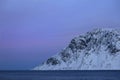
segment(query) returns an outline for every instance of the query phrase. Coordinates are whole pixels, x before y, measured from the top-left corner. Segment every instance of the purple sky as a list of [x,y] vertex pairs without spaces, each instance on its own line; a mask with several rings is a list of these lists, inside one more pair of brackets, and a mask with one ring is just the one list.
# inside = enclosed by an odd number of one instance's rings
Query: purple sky
[[30,69],[33,67],[38,65],[49,57],[59,52],[64,48],[65,48],[72,38],[76,36],[91,30],[95,28],[107,27],[114,28],[119,28],[120,26],[120,0],[0,0],[0,70],[11,70],[15,69],[22,70]]

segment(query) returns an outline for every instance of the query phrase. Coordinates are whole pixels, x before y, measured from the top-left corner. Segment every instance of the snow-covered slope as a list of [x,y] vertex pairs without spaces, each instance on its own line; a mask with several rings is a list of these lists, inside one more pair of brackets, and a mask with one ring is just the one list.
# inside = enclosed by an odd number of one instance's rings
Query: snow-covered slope
[[68,46],[58,54],[50,58],[42,64],[41,65],[34,68],[34,70],[108,70],[119,69],[120,71],[120,30],[110,29],[96,29],[83,35],[81,35],[72,39]]

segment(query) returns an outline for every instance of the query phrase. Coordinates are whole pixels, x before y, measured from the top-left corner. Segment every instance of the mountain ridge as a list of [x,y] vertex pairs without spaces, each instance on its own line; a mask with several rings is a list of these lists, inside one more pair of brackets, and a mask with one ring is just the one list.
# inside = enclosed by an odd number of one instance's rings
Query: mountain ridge
[[68,46],[63,50],[59,53],[53,56],[46,61],[42,64],[41,65],[34,68],[33,70],[113,70],[120,69],[120,36],[120,30],[118,29],[105,29],[107,28],[101,29],[101,28],[99,29],[94,29],[94,30],[83,35],[81,35],[72,39]]

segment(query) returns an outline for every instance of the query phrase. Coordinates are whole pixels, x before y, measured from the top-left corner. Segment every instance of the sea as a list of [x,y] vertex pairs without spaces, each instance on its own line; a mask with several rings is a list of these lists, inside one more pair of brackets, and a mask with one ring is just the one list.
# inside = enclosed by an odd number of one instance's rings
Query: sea
[[72,71],[68,70],[66,70],[60,71],[62,70],[54,71],[33,71],[35,70],[31,71],[27,70],[29,71],[24,71],[20,70],[22,71],[0,71],[0,80],[120,80],[120,70],[70,70]]

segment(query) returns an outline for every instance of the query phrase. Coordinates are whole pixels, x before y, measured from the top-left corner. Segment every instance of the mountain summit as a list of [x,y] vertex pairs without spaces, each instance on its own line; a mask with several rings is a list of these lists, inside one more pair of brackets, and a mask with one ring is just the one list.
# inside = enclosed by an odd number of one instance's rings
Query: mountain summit
[[34,68],[34,70],[120,70],[120,30],[112,29],[96,29],[83,35],[81,35],[72,39],[68,46],[58,54],[55,55],[50,58],[42,64],[41,65]]

